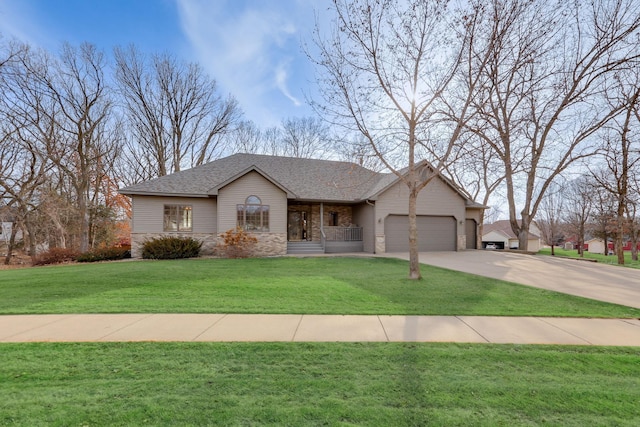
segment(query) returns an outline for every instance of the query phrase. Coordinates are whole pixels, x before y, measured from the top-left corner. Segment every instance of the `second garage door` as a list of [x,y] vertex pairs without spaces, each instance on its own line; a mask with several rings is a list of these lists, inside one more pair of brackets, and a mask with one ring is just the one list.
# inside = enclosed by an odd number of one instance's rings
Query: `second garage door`
[[[418,236],[418,250],[423,252],[426,251],[456,251],[456,223],[455,218],[442,216],[421,216],[417,216]],[[407,252],[409,249],[408,232],[408,216],[404,215],[390,215],[385,220],[385,246],[387,252]]]

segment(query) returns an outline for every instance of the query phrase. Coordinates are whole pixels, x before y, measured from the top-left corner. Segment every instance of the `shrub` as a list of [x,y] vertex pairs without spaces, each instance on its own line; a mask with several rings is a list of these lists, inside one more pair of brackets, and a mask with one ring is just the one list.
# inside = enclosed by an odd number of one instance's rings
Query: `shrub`
[[198,257],[201,249],[202,243],[195,239],[189,237],[167,236],[163,236],[148,240],[143,243],[142,253],[142,257],[146,259],[174,259]]
[[219,250],[221,255],[228,258],[246,258],[253,255],[253,250],[258,241],[256,237],[246,232],[242,227],[236,227],[238,228],[228,230],[221,235],[223,242]]
[[78,255],[77,251],[73,249],[63,248],[52,248],[47,251],[37,256],[33,264],[34,266],[38,266],[54,264],[58,264],[66,262],[74,261]]
[[76,261],[81,262],[93,262],[113,260],[119,260],[132,257],[131,256],[130,246],[122,246],[102,248],[94,250],[81,254],[76,257]]

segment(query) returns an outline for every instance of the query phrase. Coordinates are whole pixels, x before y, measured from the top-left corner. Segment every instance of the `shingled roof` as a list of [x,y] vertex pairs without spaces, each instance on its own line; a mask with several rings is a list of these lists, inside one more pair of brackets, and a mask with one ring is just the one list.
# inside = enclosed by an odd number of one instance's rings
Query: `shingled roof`
[[[182,196],[193,197],[209,197],[218,195],[218,190],[238,178],[252,171],[256,171],[287,193],[287,198],[310,201],[354,202],[372,199],[398,179],[394,174],[375,172],[353,163],[346,162],[239,153],[193,168],[123,188],[119,190],[121,194],[130,195]],[[474,203],[457,190],[469,205]]]
[[365,200],[369,191],[382,177],[389,175],[377,173],[353,163],[322,160],[248,154],[240,153],[190,169],[120,189],[120,193],[128,195],[152,195],[206,197],[217,195],[218,190],[241,176],[253,170],[259,173],[287,192],[287,197],[306,200],[342,201],[347,202]]
[[[498,220],[491,224],[483,224],[483,234],[487,234],[491,232],[497,232],[501,233],[507,237],[511,239],[517,239],[516,235],[513,231],[509,220]],[[536,234],[529,232],[529,239],[536,239],[541,238]]]

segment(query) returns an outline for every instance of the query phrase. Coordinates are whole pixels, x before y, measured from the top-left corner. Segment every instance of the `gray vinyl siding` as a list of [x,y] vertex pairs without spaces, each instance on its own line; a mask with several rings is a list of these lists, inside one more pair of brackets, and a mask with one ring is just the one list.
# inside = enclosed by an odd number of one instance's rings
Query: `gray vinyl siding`
[[482,221],[483,212],[485,212],[481,209],[471,209],[467,208],[466,211],[466,216],[465,214],[466,219],[471,219],[475,220],[477,224],[480,224]]
[[260,198],[263,205],[269,205],[269,233],[286,233],[287,211],[287,200],[286,193],[272,183],[257,172],[250,172],[232,182],[218,191],[218,230],[222,232],[236,227],[237,223],[237,213],[236,206],[239,204],[244,204],[248,196],[254,195]]
[[365,252],[374,253],[375,239],[374,230],[375,232],[375,226],[374,221],[375,215],[374,207],[366,204],[353,206],[353,222],[363,228],[363,251]]
[[193,207],[193,215],[192,219],[193,233],[216,233],[217,215],[216,199],[212,198],[195,198],[181,197],[147,196],[134,195],[132,199],[133,224],[132,229],[133,233],[163,233],[164,205],[168,204],[189,205]]
[[467,219],[465,224],[466,228],[466,249],[477,249],[477,228],[478,230],[477,222],[473,219]]
[[[480,233],[480,224],[482,223],[483,215],[484,210],[475,208],[471,209],[467,208],[466,211],[466,223],[467,233],[466,249],[477,249],[482,247],[482,241]],[[472,234],[475,235],[475,241],[473,242],[470,241],[470,231],[469,227],[471,227],[470,222],[473,222],[475,226],[475,233]]]
[[[417,215],[442,216],[453,216],[456,221],[456,231],[457,235],[461,236],[465,235],[465,228],[464,224],[465,216],[465,200],[449,186],[439,179],[434,179],[419,193],[417,203]],[[385,234],[384,226],[386,217],[390,215],[408,215],[408,188],[404,183],[398,182],[380,195],[376,201],[376,210],[374,223],[376,228],[375,234]]]

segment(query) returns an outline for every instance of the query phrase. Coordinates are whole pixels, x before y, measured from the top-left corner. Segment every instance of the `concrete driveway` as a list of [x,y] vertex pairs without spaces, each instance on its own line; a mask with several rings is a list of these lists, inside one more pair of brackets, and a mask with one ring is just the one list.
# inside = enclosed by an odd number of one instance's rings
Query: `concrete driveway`
[[[458,252],[428,252],[420,253],[420,262],[422,263],[536,287],[637,308],[640,308],[640,270],[596,263],[548,256],[522,254],[509,252],[478,250],[470,250]],[[408,259],[408,253],[388,253],[383,255]]]

